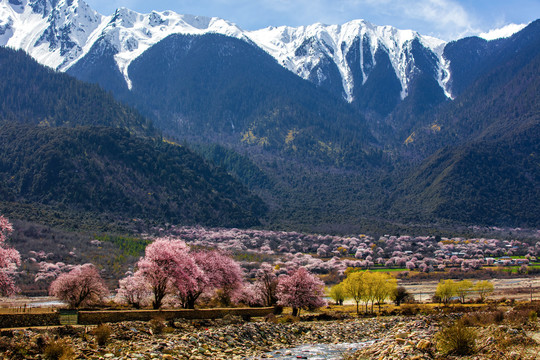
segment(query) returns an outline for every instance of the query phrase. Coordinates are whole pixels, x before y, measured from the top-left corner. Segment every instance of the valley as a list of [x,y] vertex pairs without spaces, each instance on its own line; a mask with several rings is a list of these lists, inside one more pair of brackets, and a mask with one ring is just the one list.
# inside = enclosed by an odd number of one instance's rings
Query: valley
[[0,325],[0,359],[198,359],[325,358],[353,360],[375,359],[536,359],[539,349],[540,263],[540,20],[510,27],[498,38],[473,36],[448,40],[357,19],[333,25],[280,26],[246,30],[226,19],[156,11],[141,13],[124,7],[103,15],[82,0],[0,0]]

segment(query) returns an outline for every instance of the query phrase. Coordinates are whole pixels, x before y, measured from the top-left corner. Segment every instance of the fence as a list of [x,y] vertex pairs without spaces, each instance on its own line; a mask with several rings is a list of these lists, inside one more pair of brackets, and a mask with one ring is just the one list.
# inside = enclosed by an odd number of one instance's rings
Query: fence
[[262,317],[272,313],[274,309],[271,307],[266,308],[224,308],[192,310],[117,310],[95,311],[60,310],[56,312],[37,314],[28,313],[20,314],[0,314],[0,328],[50,326],[63,325],[70,324],[91,325],[110,322],[135,321],[148,321],[156,318],[160,318],[165,320],[176,319],[214,319],[221,318],[228,315],[239,316],[246,318],[255,317]]
[[165,320],[174,319],[212,319],[221,318],[228,315],[247,317],[261,317],[273,313],[273,307],[267,308],[239,308],[187,310],[139,310],[117,311],[79,311],[78,316],[78,323],[86,325],[110,322],[135,321],[148,321],[157,318],[161,318]]

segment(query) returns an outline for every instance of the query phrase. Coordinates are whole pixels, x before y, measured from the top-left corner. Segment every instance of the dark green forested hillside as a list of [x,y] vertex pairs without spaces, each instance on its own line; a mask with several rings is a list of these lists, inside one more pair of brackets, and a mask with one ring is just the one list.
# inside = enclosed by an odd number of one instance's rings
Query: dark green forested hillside
[[[540,52],[540,21],[536,21],[509,39],[499,40],[490,45],[498,50],[495,55],[488,56],[482,63],[491,65],[483,68],[481,74],[468,81],[469,85],[455,99],[418,120],[411,142],[405,146],[405,153],[414,154],[418,158],[424,158],[434,153],[440,148],[461,144],[480,139],[496,139],[502,136],[507,136],[514,132],[519,132],[538,121],[538,117],[540,92],[539,88]],[[469,47],[472,39],[465,39],[448,46],[455,49],[460,44],[464,47]]]
[[[412,142],[404,146],[407,157],[420,158],[433,152],[419,167],[411,167],[411,174],[394,196],[395,202],[393,208],[394,214],[406,215],[415,218],[442,218],[469,223],[527,226],[540,226],[540,76],[540,47],[531,46],[480,77],[452,102],[433,115],[433,125],[416,131]],[[536,36],[534,44],[540,45],[540,37]]]
[[[518,226],[540,226],[540,146],[538,141],[534,142],[522,137],[513,140],[508,138],[503,141],[481,141],[449,149],[443,149],[423,163],[403,184],[405,191],[398,196],[393,209],[398,216],[407,219],[421,220],[430,219],[444,219],[473,224],[492,224]],[[526,137],[533,135],[538,138],[540,134],[540,126],[528,130]]]
[[36,124],[44,126],[78,126],[83,125],[119,127],[141,135],[153,136],[157,134],[153,124],[134,110],[121,104],[110,94],[103,91],[99,86],[85,83],[65,74],[56,72],[39,64],[21,50],[17,51],[0,46],[0,122],[12,122]]
[[[281,66],[266,52],[244,41],[216,34],[208,34],[201,36],[175,34],[166,38],[146,51],[129,66],[129,74],[133,86],[130,92],[118,90],[123,79],[112,73],[107,79],[97,78],[93,69],[101,69],[104,63],[93,63],[87,59],[73,66],[68,72],[86,81],[99,81],[105,87],[116,91],[116,95],[155,120],[157,125],[169,135],[199,142],[239,145],[283,154],[287,157],[323,164],[361,166],[370,153],[370,145],[374,141],[362,115],[349,104],[337,97],[300,78]],[[104,71],[111,71],[108,66]]]
[[3,202],[42,204],[72,211],[103,213],[122,218],[140,218],[162,222],[170,222],[219,226],[250,226],[258,223],[258,217],[264,215],[265,207],[261,200],[249,194],[244,187],[218,168],[212,168],[200,158],[184,147],[163,142],[136,137],[121,129],[80,127],[76,128],[47,128],[24,125],[5,125],[0,128],[0,194]]
[[[2,212],[16,218],[59,223],[57,217],[69,218],[72,224],[80,221],[96,224],[122,219],[140,218],[161,223],[169,222],[223,226],[248,226],[257,224],[267,209],[258,197],[252,196],[246,188],[222,170],[209,164],[186,148],[163,142],[151,122],[132,109],[120,103],[97,85],[88,84],[40,65],[23,52],[0,48],[0,205]],[[90,221],[92,217],[100,220]]]
[[[35,127],[6,125],[2,129],[0,194],[5,201],[0,205],[23,213],[36,204],[48,209],[154,220],[158,222],[246,226],[256,224],[266,209],[259,197],[269,206],[265,227],[345,232],[349,229],[403,229],[420,224],[540,226],[539,195],[540,49],[537,21],[509,39],[492,42],[467,39],[450,44],[446,54],[453,59],[455,100],[447,100],[434,78],[435,58],[417,48],[417,73],[409,88],[410,96],[396,106],[392,97],[371,104],[375,91],[396,90],[394,80],[373,75],[364,88],[374,92],[358,94],[369,108],[394,109],[387,117],[368,113],[368,123],[358,109],[282,68],[268,54],[246,42],[214,34],[202,36],[172,35],[148,50],[130,65],[129,72],[133,87],[128,89],[113,60],[115,48],[96,48],[70,70],[87,81],[97,81],[143,113],[156,119],[166,137],[190,143],[214,168],[188,150],[162,142],[146,120],[99,89],[38,66],[21,53],[4,50],[0,70],[2,101],[0,116],[3,123],[32,123]],[[76,128],[81,125],[106,125],[99,128]],[[259,198],[249,195],[246,188],[257,193]],[[151,135],[148,141],[134,135]]]
[[241,154],[233,149],[217,144],[198,144],[192,145],[195,151],[201,155],[210,162],[222,167],[232,174],[246,185],[251,188],[268,189],[272,188],[275,184],[271,176],[246,155]]

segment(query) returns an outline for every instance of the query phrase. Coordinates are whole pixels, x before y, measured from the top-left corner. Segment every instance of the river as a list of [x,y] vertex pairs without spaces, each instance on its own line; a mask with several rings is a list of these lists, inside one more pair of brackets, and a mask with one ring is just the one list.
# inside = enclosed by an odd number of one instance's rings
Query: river
[[295,359],[324,360],[335,360],[342,359],[345,354],[353,352],[362,348],[375,342],[375,340],[365,341],[366,342],[352,343],[326,344],[307,344],[292,348],[282,349],[267,353],[267,357],[273,359],[291,360]]

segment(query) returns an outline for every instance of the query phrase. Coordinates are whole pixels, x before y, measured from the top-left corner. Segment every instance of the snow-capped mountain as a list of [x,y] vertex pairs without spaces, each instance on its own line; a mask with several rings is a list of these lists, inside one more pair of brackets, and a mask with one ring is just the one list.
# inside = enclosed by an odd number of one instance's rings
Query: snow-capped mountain
[[[342,79],[344,95],[350,103],[354,100],[354,87],[364,85],[376,63],[375,57],[379,50],[387,54],[393,69],[401,85],[401,99],[406,97],[409,83],[415,70],[414,57],[412,53],[412,42],[417,39],[425,49],[436,57],[437,73],[438,79],[443,87],[448,75],[445,69],[445,62],[441,55],[445,42],[435,38],[420,35],[410,30],[401,30],[388,26],[376,26],[364,20],[355,20],[342,25],[324,25],[320,23],[304,27],[293,28],[289,27],[268,28],[248,33],[248,37],[274,57],[279,63],[300,76],[321,86],[329,75],[323,70],[326,62],[336,66]],[[354,72],[359,72],[360,80]]]
[[48,66],[63,71],[84,55],[84,48],[95,39],[93,35],[100,32],[106,19],[105,17],[99,14],[82,1],[62,0],[0,0],[0,45],[24,50],[41,63]]
[[[169,11],[141,14],[125,8],[119,8],[112,16],[105,16],[98,13],[82,0],[0,0],[0,45],[24,50],[42,64],[61,71],[67,71],[87,56],[91,57],[92,62],[99,62],[100,51],[114,57],[114,63],[129,89],[133,86],[128,67],[147,50],[172,34],[193,35],[218,34],[242,40],[267,52],[282,66],[299,76],[336,95],[342,97],[362,110],[370,111],[384,116],[388,114],[413,91],[415,84],[421,83],[437,89],[438,96],[452,98],[452,67],[445,54],[446,41],[422,35],[410,30],[400,30],[390,26],[377,26],[363,20],[355,20],[342,25],[325,25],[320,23],[299,27],[271,27],[254,31],[245,31],[234,24],[222,19],[179,14]],[[504,32],[504,37],[519,30],[523,27],[514,27]],[[77,71],[70,71],[72,75],[78,76]]]
[[0,0],[0,45],[2,45],[24,50],[41,63],[61,71],[66,71],[72,65],[85,56],[97,40],[106,40],[116,51],[115,60],[129,86],[127,70],[130,63],[150,47],[170,35],[176,33],[191,34],[219,33],[229,36],[247,39],[238,27],[222,19],[182,15],[169,11],[140,14],[125,8],[120,8],[111,16],[100,15],[81,0]]
[[376,26],[362,20],[354,21],[341,25],[330,25],[316,24],[304,27],[272,27],[255,31],[244,31],[234,24],[222,19],[177,14],[171,11],[142,14],[121,7],[111,16],[103,16],[92,9],[82,0],[0,0],[0,45],[23,49],[41,63],[64,72],[86,55],[98,40],[105,41],[115,49],[115,61],[127,84],[130,88],[129,65],[150,47],[172,34],[199,34],[216,33],[244,40],[264,49],[283,66],[298,75],[343,96],[350,102],[354,101],[360,87],[366,83],[377,64],[378,51],[387,58],[401,87],[400,94],[401,100],[407,96],[409,85],[418,69],[412,44],[416,41],[433,59],[433,75],[444,90],[449,75],[441,52],[446,42],[408,30],[400,30],[387,26]]

